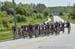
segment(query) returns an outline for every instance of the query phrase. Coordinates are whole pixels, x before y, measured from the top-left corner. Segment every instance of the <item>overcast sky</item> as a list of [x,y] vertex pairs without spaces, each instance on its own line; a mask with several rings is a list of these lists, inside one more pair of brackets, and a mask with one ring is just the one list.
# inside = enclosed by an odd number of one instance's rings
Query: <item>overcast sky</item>
[[[16,3],[21,3],[19,2],[27,4],[26,3],[28,3],[28,4],[35,3],[36,4],[41,3],[46,5],[47,6],[64,6],[73,5],[74,2],[75,4],[75,0],[15,0]],[[4,2],[2,1],[13,1],[11,0],[0,0],[0,1]]]

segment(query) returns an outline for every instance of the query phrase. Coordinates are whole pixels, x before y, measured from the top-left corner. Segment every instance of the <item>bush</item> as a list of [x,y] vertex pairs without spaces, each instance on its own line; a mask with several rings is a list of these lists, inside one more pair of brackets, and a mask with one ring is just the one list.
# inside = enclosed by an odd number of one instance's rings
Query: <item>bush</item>
[[0,12],[0,17],[7,17],[8,16],[6,12],[7,11],[2,11],[4,12]]
[[18,15],[16,16],[17,22],[22,22],[26,21],[26,19],[24,15]]
[[71,14],[71,18],[74,19],[75,19],[75,13],[72,12]]
[[54,15],[49,15],[51,17]]
[[61,12],[58,14],[61,16],[63,16],[63,13]]
[[38,13],[36,17],[40,19],[41,19],[45,16],[43,14],[39,13]]
[[8,22],[6,20],[6,19],[2,21],[3,26],[7,28],[8,28]]

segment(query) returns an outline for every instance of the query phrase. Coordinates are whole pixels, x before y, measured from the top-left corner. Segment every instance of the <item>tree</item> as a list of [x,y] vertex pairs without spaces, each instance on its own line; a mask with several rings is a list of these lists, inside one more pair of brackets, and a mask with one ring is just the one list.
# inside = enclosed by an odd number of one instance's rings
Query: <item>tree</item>
[[0,2],[0,11],[1,13],[1,9],[3,4],[4,3]]
[[10,2],[6,1],[2,3],[4,4],[3,5],[1,9],[2,11],[6,11],[9,15],[10,14],[12,10],[10,9],[13,8],[13,4]]
[[43,4],[37,4],[36,8],[37,12],[41,12],[40,13],[47,7]]
[[45,17],[48,16],[49,12],[49,10],[50,9],[46,8],[43,10],[43,13]]
[[60,12],[59,15],[62,16],[63,16],[63,12]]
[[73,10],[71,14],[71,18],[74,19],[75,19],[75,3],[73,6]]
[[27,4],[23,4],[21,3],[17,5],[16,8],[16,13],[19,14],[27,16],[31,16],[33,12],[33,9]]
[[16,13],[19,14],[24,15],[22,14],[26,15],[26,13],[25,6],[22,4],[18,4],[16,7]]

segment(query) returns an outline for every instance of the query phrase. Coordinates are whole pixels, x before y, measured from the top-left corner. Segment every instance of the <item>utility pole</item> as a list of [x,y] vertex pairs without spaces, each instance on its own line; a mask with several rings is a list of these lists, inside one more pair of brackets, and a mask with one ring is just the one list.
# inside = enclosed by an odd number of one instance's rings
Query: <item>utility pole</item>
[[16,1],[12,0],[13,4],[13,9],[14,9],[13,13],[14,19],[14,25],[16,28],[16,15],[15,6],[15,2]]
[[15,6],[15,2],[16,1],[12,0],[13,4],[13,10],[14,22],[13,33],[14,37],[13,35],[13,39],[16,39],[16,15]]

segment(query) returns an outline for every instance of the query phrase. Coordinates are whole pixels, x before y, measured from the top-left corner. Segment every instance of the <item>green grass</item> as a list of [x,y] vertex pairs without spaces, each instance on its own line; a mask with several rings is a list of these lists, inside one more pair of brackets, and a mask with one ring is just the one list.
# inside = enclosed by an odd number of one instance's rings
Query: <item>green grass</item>
[[1,32],[11,31],[11,28],[1,28],[0,31]]
[[13,38],[13,34],[11,33],[7,33],[5,34],[0,34],[0,41],[7,40],[8,39],[9,40]]
[[75,19],[68,18],[68,16],[59,16],[62,18],[67,21],[71,22],[71,23],[75,24]]

